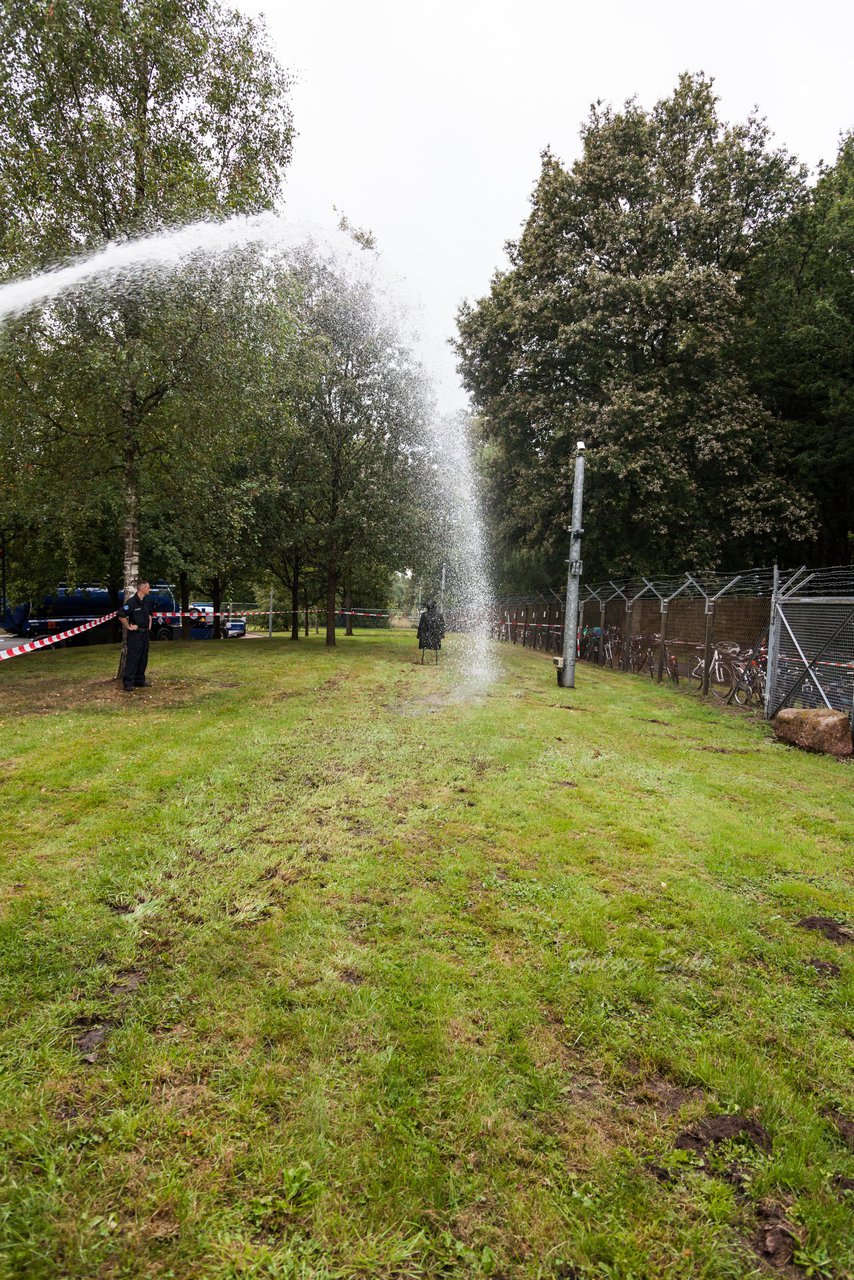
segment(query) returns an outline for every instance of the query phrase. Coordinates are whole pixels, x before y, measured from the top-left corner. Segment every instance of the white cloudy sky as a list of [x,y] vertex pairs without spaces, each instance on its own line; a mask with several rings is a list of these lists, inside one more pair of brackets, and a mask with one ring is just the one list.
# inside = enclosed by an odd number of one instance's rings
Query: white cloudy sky
[[460,299],[481,295],[524,219],[544,146],[570,162],[578,152],[578,125],[596,98],[618,103],[635,94],[647,106],[671,90],[680,70],[702,70],[714,76],[725,116],[734,120],[758,105],[780,141],[812,166],[835,157],[840,131],[853,128],[854,5],[843,0],[720,0],[715,4],[686,0],[563,0],[238,0],[245,11],[265,14],[279,58],[296,74],[293,102],[298,138],[288,180],[287,205],[296,218],[328,220],[333,205],[375,233],[390,272],[403,280],[422,334],[422,356],[437,380],[442,405],[451,409],[464,403],[447,345]]

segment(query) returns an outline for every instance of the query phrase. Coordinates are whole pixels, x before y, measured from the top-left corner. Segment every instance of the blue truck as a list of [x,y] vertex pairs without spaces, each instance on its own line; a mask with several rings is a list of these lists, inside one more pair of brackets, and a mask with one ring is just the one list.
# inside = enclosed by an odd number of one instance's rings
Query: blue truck
[[[24,603],[7,610],[1,625],[11,634],[27,639],[56,634],[107,615],[113,611],[110,593],[100,584],[70,587],[61,583],[56,591],[44,597],[38,605]],[[163,582],[153,583],[150,596],[153,607],[151,636],[155,640],[171,640],[182,636],[180,610],[170,585]],[[213,637],[213,618],[201,607],[190,609],[190,637],[194,639],[208,639]],[[104,625],[72,639],[67,643],[105,642],[111,638],[111,629]],[[233,618],[224,623],[224,633],[231,636],[245,634],[246,627],[244,618]],[[124,593],[119,591],[118,602],[123,603]]]

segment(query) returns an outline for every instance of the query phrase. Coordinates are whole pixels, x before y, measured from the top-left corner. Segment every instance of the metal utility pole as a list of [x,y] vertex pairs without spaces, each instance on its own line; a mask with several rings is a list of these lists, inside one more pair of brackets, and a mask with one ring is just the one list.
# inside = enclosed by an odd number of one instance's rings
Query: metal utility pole
[[439,612],[444,615],[444,601],[445,591],[446,569],[445,562],[442,563],[440,593],[440,601]]
[[564,622],[563,661],[559,674],[561,687],[574,689],[577,646],[579,594],[580,581],[583,567],[581,558],[582,518],[584,474],[584,441],[578,441],[574,479],[567,584],[567,591]]

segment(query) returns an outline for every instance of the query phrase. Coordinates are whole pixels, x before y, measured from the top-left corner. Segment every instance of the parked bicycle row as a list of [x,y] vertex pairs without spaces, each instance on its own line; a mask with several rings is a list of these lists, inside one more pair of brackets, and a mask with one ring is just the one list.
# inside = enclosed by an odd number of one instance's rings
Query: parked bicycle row
[[[635,635],[630,638],[627,651],[623,631],[614,625],[604,628],[585,626],[579,631],[577,658],[612,669],[647,675],[655,682],[683,683],[697,692],[704,692],[725,703],[762,708],[765,700],[768,654],[766,636],[754,647],[746,648],[733,641],[719,640],[712,645],[707,664],[705,645],[679,639],[661,641],[660,633]],[[548,652],[559,652],[562,645],[562,627],[558,624],[528,624],[520,627],[515,641],[527,647]],[[798,700],[804,707],[822,705],[814,680],[807,678],[800,688]],[[496,618],[492,630],[494,639],[513,640],[507,618]],[[787,659],[778,660],[779,674],[785,678]]]

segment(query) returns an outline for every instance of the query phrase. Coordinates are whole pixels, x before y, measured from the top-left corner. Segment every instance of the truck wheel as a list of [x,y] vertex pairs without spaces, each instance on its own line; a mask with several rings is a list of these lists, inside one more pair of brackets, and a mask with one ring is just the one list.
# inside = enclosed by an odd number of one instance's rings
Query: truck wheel
[[173,639],[173,632],[171,627],[166,626],[159,628],[159,629],[155,638],[159,641],[163,640],[170,641]]

